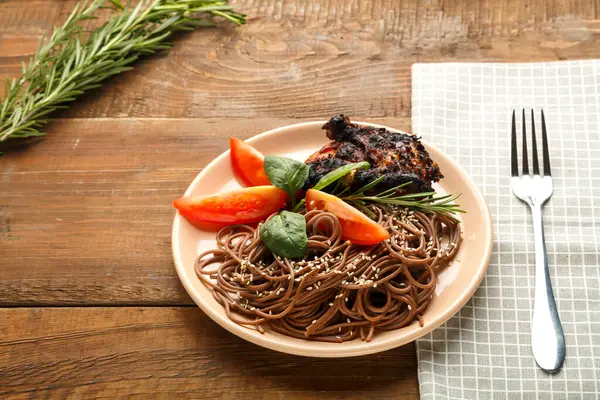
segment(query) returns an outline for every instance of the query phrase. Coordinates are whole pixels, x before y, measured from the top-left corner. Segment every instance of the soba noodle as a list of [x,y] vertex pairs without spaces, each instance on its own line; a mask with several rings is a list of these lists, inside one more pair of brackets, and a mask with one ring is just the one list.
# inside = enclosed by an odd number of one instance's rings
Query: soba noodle
[[240,325],[253,326],[263,333],[267,327],[282,334],[299,338],[331,342],[344,342],[358,337],[369,342],[376,332],[401,328],[418,320],[422,326],[422,315],[432,299],[436,282],[436,271],[446,265],[456,256],[461,240],[461,231],[459,222],[444,216],[378,206],[371,209],[378,215],[378,222],[390,231],[390,239],[371,247],[356,245],[341,239],[341,228],[337,217],[330,213],[316,210],[304,213],[307,224],[308,248],[304,259],[285,259],[274,255],[261,241],[258,228],[242,225],[228,226],[217,233],[218,248],[199,255],[195,266],[198,277],[212,289],[213,296],[224,308],[228,317]]

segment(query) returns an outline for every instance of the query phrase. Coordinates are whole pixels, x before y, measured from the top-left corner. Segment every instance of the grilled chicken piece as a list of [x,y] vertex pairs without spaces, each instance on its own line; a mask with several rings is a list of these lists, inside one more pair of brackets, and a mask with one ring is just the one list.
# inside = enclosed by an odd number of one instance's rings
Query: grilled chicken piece
[[351,123],[348,117],[340,115],[332,118],[323,127],[326,131],[327,137],[333,141],[306,159],[306,164],[310,166],[310,174],[304,188],[306,190],[316,184],[322,176],[346,164],[364,161],[368,161],[372,167],[366,170],[359,170],[346,181],[353,189],[357,189],[384,175],[383,181],[372,191],[379,192],[407,182],[413,182],[402,190],[403,193],[412,193],[430,191],[432,182],[437,182],[443,177],[437,164],[432,160],[417,136],[400,133],[389,132],[384,128],[375,128],[362,126]]

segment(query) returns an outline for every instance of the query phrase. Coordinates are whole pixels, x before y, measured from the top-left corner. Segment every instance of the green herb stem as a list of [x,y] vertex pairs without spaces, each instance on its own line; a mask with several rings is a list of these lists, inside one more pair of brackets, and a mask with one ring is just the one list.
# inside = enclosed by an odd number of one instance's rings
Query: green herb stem
[[351,195],[341,199],[355,206],[359,203],[363,209],[365,203],[385,204],[409,208],[427,213],[434,213],[446,216],[455,220],[453,214],[466,212],[453,202],[458,199],[460,195],[449,195],[434,197],[435,192],[428,192],[422,193],[393,196],[386,196],[374,195],[370,196],[362,195]]
[[[101,82],[112,76],[132,69],[131,65],[140,57],[171,47],[167,39],[175,32],[192,30],[197,27],[215,25],[209,17],[218,16],[238,24],[245,23],[245,15],[233,11],[227,0],[142,0],[133,9],[128,2],[125,6],[118,0],[95,0],[90,3],[78,3],[63,25],[55,29],[51,35],[27,64],[23,63],[22,76],[16,79],[5,79],[5,98],[0,101],[0,143],[9,139],[21,139],[45,134],[41,129],[46,122],[48,114],[65,106],[83,93],[99,86]],[[97,10],[111,5],[114,13],[107,22],[93,31],[85,41],[82,22],[95,19]]]

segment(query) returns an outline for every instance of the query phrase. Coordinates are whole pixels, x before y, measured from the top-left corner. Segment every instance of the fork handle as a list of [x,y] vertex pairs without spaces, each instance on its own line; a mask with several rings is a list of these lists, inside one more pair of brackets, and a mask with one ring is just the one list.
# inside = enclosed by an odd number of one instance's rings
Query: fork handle
[[550,372],[560,369],[565,357],[565,340],[553,293],[550,279],[544,234],[541,204],[531,204],[534,231],[536,260],[535,291],[533,317],[531,328],[532,332],[532,350],[537,363],[543,369]]

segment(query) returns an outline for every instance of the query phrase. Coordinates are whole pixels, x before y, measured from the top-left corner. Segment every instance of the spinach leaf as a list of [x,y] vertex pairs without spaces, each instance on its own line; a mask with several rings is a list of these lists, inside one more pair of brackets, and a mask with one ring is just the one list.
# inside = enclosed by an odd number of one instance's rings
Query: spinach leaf
[[273,185],[285,191],[290,197],[292,210],[296,203],[296,195],[298,190],[302,188],[309,174],[309,167],[304,163],[289,158],[273,156],[266,156],[265,159],[264,166],[267,176]]
[[[351,172],[357,169],[366,169],[370,168],[370,164],[364,160],[363,162],[353,163],[345,165],[334,170],[323,176],[312,188],[316,190],[321,190],[325,188],[331,184],[337,181],[339,183],[341,178],[342,178]],[[291,209],[294,211],[296,211],[302,208],[305,203],[305,199],[302,199],[296,206]],[[334,194],[339,196],[339,193],[334,193]]]
[[321,190],[328,186],[332,183],[342,178],[346,175],[354,170],[359,169],[366,169],[370,168],[370,164],[365,161],[362,162],[347,164],[332,171],[327,174],[321,178],[313,188],[313,189],[317,190]]
[[306,222],[304,216],[293,212],[283,211],[280,214],[271,218],[265,223],[260,226],[260,235],[261,239],[272,252],[281,257],[288,258],[299,258],[305,255],[308,244],[308,240],[306,230]]

